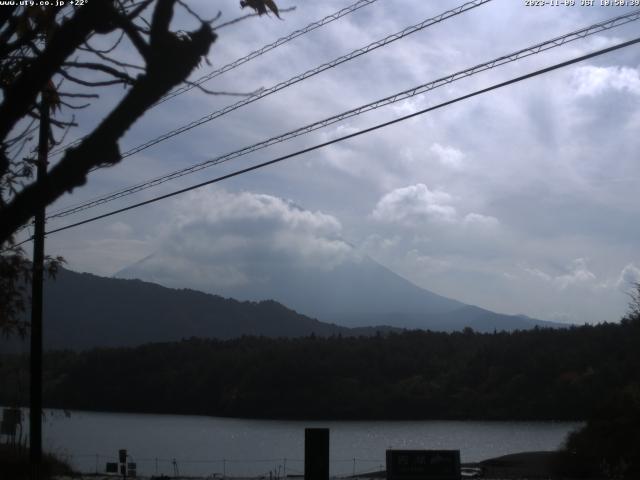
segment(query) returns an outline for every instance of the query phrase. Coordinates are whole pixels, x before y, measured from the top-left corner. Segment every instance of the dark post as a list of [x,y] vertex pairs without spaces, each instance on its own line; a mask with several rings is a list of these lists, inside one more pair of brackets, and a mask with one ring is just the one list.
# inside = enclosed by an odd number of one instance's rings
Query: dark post
[[121,449],[120,448],[119,453],[120,472],[124,479],[128,478],[127,477],[127,450],[125,449]]
[[305,480],[329,480],[329,428],[307,428],[305,431],[305,472],[304,476]]
[[[30,460],[32,471],[32,480],[39,480],[41,472],[42,456],[42,355],[43,346],[42,331],[43,289],[44,239],[45,213],[45,207],[43,206],[36,212],[34,220],[34,236],[32,282],[31,317],[30,336]],[[47,94],[43,92],[40,107],[39,143],[38,148],[37,171],[37,182],[45,182],[47,167],[49,128],[49,106],[46,98]]]

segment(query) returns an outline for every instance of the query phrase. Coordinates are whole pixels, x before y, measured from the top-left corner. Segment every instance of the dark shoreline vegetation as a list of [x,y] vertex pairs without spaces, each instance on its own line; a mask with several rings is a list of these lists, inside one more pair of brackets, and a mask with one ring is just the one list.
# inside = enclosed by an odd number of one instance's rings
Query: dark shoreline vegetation
[[[0,444],[0,472],[3,476],[0,478],[15,480],[28,480],[31,476],[29,458],[29,451],[26,446],[7,444]],[[67,462],[53,454],[45,453],[43,457],[41,476],[42,479],[49,479],[55,476],[75,476],[73,470]]]
[[[210,415],[231,417],[289,419],[475,419],[498,420],[588,420],[584,428],[568,436],[564,450],[556,457],[554,469],[570,478],[598,475],[637,479],[640,472],[640,318],[636,314],[616,324],[481,334],[468,329],[454,333],[422,332],[387,333],[371,337],[316,337],[277,339],[248,336],[233,340],[190,339],[179,342],[149,344],[133,348],[100,348],[83,352],[57,351],[45,354],[44,402],[46,407],[98,411]],[[23,355],[0,355],[0,405],[27,405],[27,357]]]
[[[346,337],[279,339],[248,337],[227,341],[194,339],[128,348],[93,349],[85,352],[58,351],[45,354],[44,404],[48,407],[86,410],[186,414],[257,418],[320,419],[473,419],[496,420],[583,420],[595,416],[612,395],[640,386],[640,321],[626,320],[618,324],[484,334],[471,332],[444,333],[415,331],[357,338]],[[25,404],[28,397],[27,357],[16,355],[0,355],[0,378],[4,378],[0,399],[4,405]]]

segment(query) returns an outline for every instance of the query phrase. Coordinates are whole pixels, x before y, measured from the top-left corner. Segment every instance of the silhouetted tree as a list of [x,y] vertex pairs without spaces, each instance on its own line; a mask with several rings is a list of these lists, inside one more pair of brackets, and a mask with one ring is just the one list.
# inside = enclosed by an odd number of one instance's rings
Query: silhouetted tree
[[[37,6],[5,5],[0,10],[0,86],[2,93],[0,104],[0,267],[0,329],[15,330],[18,325],[17,314],[24,310],[24,283],[28,278],[29,264],[22,249],[15,246],[14,236],[17,230],[28,222],[37,210],[85,183],[88,173],[94,168],[114,165],[121,161],[118,140],[160,98],[183,81],[206,56],[216,37],[212,21],[204,21],[181,0],[90,0],[79,5]],[[96,89],[112,85],[125,86],[122,98],[82,140],[66,150],[49,171],[46,181],[37,183],[33,178],[33,132],[37,130],[41,100],[45,99],[51,112],[51,130],[48,134],[50,146],[56,145],[76,122],[66,113],[85,106],[73,102],[97,98]],[[173,31],[170,26],[175,11],[179,6],[199,21],[200,27],[192,32]],[[254,0],[245,4],[260,14],[266,12],[265,5],[277,14],[276,4],[269,0]],[[124,61],[118,48],[132,48],[137,54],[138,61]],[[113,44],[100,48],[94,46],[101,38]]]
[[632,291],[628,293],[631,298],[628,306],[628,310],[627,314],[625,318],[632,321],[640,321],[640,282],[635,282]]
[[636,479],[640,477],[640,375],[638,371],[638,333],[640,329],[640,283],[636,282],[629,294],[631,298],[626,316],[622,319],[621,326],[626,334],[624,340],[620,339],[613,348],[617,356],[623,361],[617,366],[604,362],[605,374],[621,383],[617,388],[603,388],[590,394],[599,397],[600,401],[589,417],[585,426],[568,437],[565,448],[560,458],[560,472],[568,475],[590,477],[597,475],[607,478]]
[[[561,329],[545,329],[493,334],[474,333],[408,332],[368,337],[328,337],[278,339],[245,337],[227,341],[200,339],[144,345],[136,348],[98,349],[76,354],[68,352],[49,353],[45,361],[45,395],[50,407],[102,410],[154,412],[278,418],[411,418],[559,420],[583,420],[591,417],[606,422],[608,412],[615,412],[616,418],[625,418],[626,412],[637,410],[640,387],[640,325],[634,322]],[[0,378],[16,371],[20,357],[0,356]],[[8,387],[0,390],[0,404],[18,396]]]

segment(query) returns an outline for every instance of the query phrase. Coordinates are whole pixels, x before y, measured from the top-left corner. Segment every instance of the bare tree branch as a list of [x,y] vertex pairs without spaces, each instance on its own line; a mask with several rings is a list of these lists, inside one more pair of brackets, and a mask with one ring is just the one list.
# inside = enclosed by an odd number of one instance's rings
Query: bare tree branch
[[145,67],[120,61],[109,57],[101,52],[86,50],[94,54],[100,58],[105,61],[113,64],[120,67],[126,68],[130,68],[142,71],[144,71]]
[[90,94],[76,93],[72,93],[58,92],[59,97],[78,98],[99,98],[99,94]]
[[20,191],[6,208],[0,211],[0,244],[8,240],[16,229],[28,221],[33,214],[34,206],[41,202],[49,204],[62,195],[85,183],[88,172],[95,166],[118,163],[121,159],[117,141],[145,111],[166,93],[185,79],[207,53],[216,36],[208,25],[203,24],[200,29],[183,37],[179,37],[169,30],[175,0],[158,0],[153,16],[147,67],[147,72],[140,76],[122,100],[92,133],[88,135],[78,147],[68,149],[59,163],[52,168],[45,182],[31,184]]
[[[25,310],[25,291],[19,277],[29,273],[29,262],[24,251],[15,245],[15,233],[31,219],[37,209],[50,204],[62,195],[85,183],[88,173],[99,166],[117,164],[121,159],[118,142],[131,126],[165,94],[184,81],[206,56],[216,37],[211,23],[218,20],[205,21],[182,0],[92,0],[80,8],[72,7],[68,11],[50,6],[2,6],[0,12],[0,191],[0,331],[26,332],[28,325],[17,316]],[[33,181],[35,144],[33,123],[39,119],[40,95],[54,114],[64,106],[72,111],[88,105],[67,100],[99,98],[98,94],[81,88],[74,90],[75,85],[91,88],[114,84],[128,85],[120,101],[90,133],[65,151],[61,159],[50,170],[44,181]],[[74,115],[52,115],[47,138],[50,145],[61,143],[76,123]],[[193,32],[171,31],[170,27],[174,12],[179,5],[200,22],[202,27]],[[139,65],[128,63],[116,56],[125,36],[142,58]],[[95,36],[113,34],[107,37],[106,49],[95,48],[90,41]],[[211,91],[197,86],[207,94],[248,95],[241,93]],[[49,259],[54,270],[60,259]],[[250,0],[265,2],[275,6],[274,0]],[[153,10],[143,14],[152,4]],[[77,52],[80,58],[71,58]],[[63,137],[57,143],[56,135]]]
[[5,138],[19,119],[26,116],[31,107],[35,102],[37,95],[41,91],[63,62],[76,48],[83,43],[90,32],[95,29],[95,25],[101,22],[105,12],[106,0],[98,0],[89,3],[78,11],[75,15],[54,32],[43,54],[34,59],[33,63],[20,74],[17,80],[6,88],[4,101],[0,105],[0,138]]
[[71,82],[80,85],[90,87],[94,87],[107,86],[121,84],[129,84],[130,82],[126,80],[116,79],[118,80],[98,81],[93,81],[83,80],[76,77],[65,71],[60,71],[59,74]]
[[75,110],[85,109],[91,105],[91,103],[88,103],[79,105],[75,105],[64,101],[60,101],[61,105],[63,105],[70,109]]
[[124,32],[143,58],[147,61],[150,54],[149,47],[140,33],[137,28],[129,18],[118,16],[115,20],[117,24]]
[[105,50],[100,50],[94,47],[89,44],[89,37],[85,43],[85,46],[79,46],[79,50],[89,51],[95,54],[108,54],[114,51],[120,44],[125,35],[125,31],[122,31],[117,39],[114,44]]
[[62,67],[81,68],[99,71],[103,72],[116,78],[121,80],[125,83],[134,84],[136,80],[125,73],[118,70],[114,68],[100,63],[92,62],[79,62],[73,61],[71,62],[65,62]]
[[185,81],[186,84],[192,86],[209,95],[232,96],[247,97],[255,95],[255,94],[260,91],[264,88],[257,89],[256,91],[244,93],[240,92],[216,91],[207,89],[200,84],[193,82],[189,81]]

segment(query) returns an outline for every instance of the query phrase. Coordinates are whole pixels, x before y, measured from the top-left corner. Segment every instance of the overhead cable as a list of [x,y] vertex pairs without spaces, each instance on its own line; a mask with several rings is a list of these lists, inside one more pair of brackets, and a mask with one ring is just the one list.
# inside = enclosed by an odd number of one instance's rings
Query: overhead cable
[[378,100],[268,139],[216,157],[205,161],[114,192],[64,209],[53,213],[47,219],[64,217],[147,189],[218,164],[228,161],[311,132],[338,122],[415,96],[473,75],[565,44],[640,19],[640,10],[628,13],[537,44],[474,66],[447,76],[442,77]]
[[359,0],[353,4],[306,26],[301,29],[293,31],[289,35],[280,38],[274,42],[266,45],[252,52],[247,55],[217,69],[208,74],[203,76],[168,93],[155,104],[158,105],[166,101],[190,90],[212,79],[278,47],[296,38],[332,22],[344,16],[354,12],[363,7],[370,5],[379,0]]
[[640,42],[640,37],[634,39],[550,66],[473,92],[389,121],[325,142],[255,165],[225,175],[162,195],[141,202],[81,221],[48,231],[46,234],[52,234],[73,228],[166,199],[209,185],[271,165],[353,138],[393,125],[424,114],[459,102],[513,84],[592,58],[633,45]]
[[[375,2],[379,0],[358,0],[358,1],[317,21],[313,22],[302,28],[294,31],[288,35],[280,38],[274,42],[270,43],[207,74],[194,81],[177,88],[166,94],[157,102],[151,108],[190,90],[204,83],[260,56],[268,52],[289,42],[294,39],[341,18]],[[85,138],[82,137],[52,151],[50,155],[55,155],[60,153],[71,147],[78,145]]]
[[[126,158],[173,137],[179,135],[254,102],[312,77],[330,69],[359,57],[379,48],[387,45],[419,31],[492,1],[493,0],[473,0],[464,4],[406,28],[401,31],[376,41],[314,68],[267,88],[262,89],[251,95],[237,102],[156,137],[121,154],[121,158]],[[90,171],[98,170],[103,167],[96,167]]]

